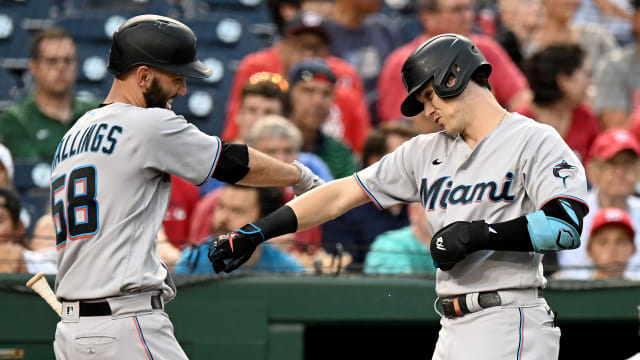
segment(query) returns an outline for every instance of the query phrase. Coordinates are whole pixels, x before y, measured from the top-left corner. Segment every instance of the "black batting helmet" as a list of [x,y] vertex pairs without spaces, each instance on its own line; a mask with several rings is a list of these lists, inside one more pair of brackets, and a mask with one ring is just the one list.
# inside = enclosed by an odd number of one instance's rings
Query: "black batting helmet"
[[[487,78],[491,72],[491,66],[473,42],[466,37],[456,34],[443,34],[434,37],[421,44],[406,60],[402,69],[402,79],[408,94],[401,106],[402,114],[409,117],[417,115],[424,110],[423,104],[416,99],[417,93],[424,84],[433,79],[433,90],[441,98],[447,98],[454,97],[462,93],[466,87],[471,77],[477,70],[485,73]],[[447,86],[447,80],[452,74],[456,79],[454,86]]]
[[196,36],[190,28],[182,23],[171,18],[155,15],[141,15],[131,18],[122,24],[114,34],[107,68],[112,73],[117,76],[138,65],[150,65],[183,76],[193,78],[206,78],[213,74],[211,70],[196,57],[197,41]]

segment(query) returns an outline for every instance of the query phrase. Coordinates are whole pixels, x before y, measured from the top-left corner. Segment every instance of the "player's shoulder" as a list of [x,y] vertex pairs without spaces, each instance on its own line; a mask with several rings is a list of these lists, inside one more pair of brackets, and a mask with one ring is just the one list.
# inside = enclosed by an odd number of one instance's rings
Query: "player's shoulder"
[[183,117],[168,109],[159,107],[147,108],[121,103],[115,103],[104,107],[105,111],[110,111],[116,113],[118,117],[121,117],[138,121],[143,122],[159,120],[184,119]]
[[443,130],[437,132],[421,134],[414,137],[402,144],[402,147],[407,150],[410,154],[430,152],[437,147],[446,147],[455,142],[456,136],[452,136],[448,134]]
[[541,123],[519,113],[513,112],[509,118],[510,119],[505,120],[505,124],[509,132],[508,136],[513,139],[518,139],[518,141],[532,141],[538,143],[544,141],[549,138],[553,138],[564,142],[564,141],[555,128],[547,124]]

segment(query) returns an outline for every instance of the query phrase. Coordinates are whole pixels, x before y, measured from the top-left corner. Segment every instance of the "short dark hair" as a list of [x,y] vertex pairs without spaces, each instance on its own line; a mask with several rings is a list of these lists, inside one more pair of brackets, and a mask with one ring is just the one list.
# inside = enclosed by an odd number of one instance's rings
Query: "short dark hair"
[[389,152],[387,148],[387,138],[391,135],[396,135],[407,138],[412,138],[420,134],[413,126],[399,121],[395,122],[382,124],[370,131],[363,147],[362,156],[363,165],[366,166],[368,164],[368,160],[374,157],[381,157],[385,155]]
[[635,11],[639,11],[640,9],[640,0],[632,0],[632,6],[634,10]]
[[247,82],[241,90],[241,102],[248,96],[254,95],[255,96],[260,96],[269,99],[277,99],[281,104],[283,113],[288,114],[288,99],[287,92],[283,91],[279,85],[269,80],[262,80],[264,81],[252,82]]
[[280,207],[285,204],[284,197],[284,192],[282,188],[274,187],[257,187],[259,188],[245,186],[237,184],[228,183],[226,186],[242,189],[249,190],[256,190],[258,197],[257,199],[260,212],[259,217],[261,218],[271,213],[276,210]]
[[470,79],[475,83],[481,87],[484,87],[490,90],[492,90],[491,83],[490,85],[489,79],[489,75],[484,71],[483,71],[479,68],[472,74]]
[[21,203],[21,199],[19,194],[14,190],[8,187],[4,186],[0,186],[0,207],[5,207],[9,211],[10,217],[12,221],[14,226],[18,224],[20,220]]
[[301,9],[301,0],[268,0],[267,5],[272,21],[276,26],[279,34],[283,35],[284,26],[286,22],[284,18],[281,16],[280,9],[281,5],[287,4],[297,9]]
[[422,11],[437,11],[439,8],[439,0],[417,0],[415,4],[417,10]]
[[40,31],[33,37],[31,41],[30,52],[30,59],[39,59],[41,51],[40,46],[44,40],[59,39],[70,39],[75,45],[75,41],[68,32],[61,28],[55,28],[55,27]]
[[553,104],[561,100],[564,96],[557,83],[557,77],[561,74],[570,75],[582,66],[585,58],[585,52],[579,45],[573,44],[558,44],[550,46],[539,51],[525,61],[523,68],[531,89],[534,94],[533,102],[540,105],[548,105]]

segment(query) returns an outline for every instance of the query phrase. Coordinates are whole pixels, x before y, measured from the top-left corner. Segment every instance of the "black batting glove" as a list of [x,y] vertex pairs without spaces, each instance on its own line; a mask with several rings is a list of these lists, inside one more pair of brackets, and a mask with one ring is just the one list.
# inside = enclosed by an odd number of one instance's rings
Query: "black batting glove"
[[439,231],[432,237],[430,245],[431,256],[436,264],[441,270],[446,271],[450,270],[454,265],[461,261],[470,253],[479,250],[487,248],[489,243],[489,226],[485,221],[481,221],[468,222],[460,221],[450,224]]
[[265,240],[262,230],[256,225],[249,223],[241,228],[225,235],[221,235],[217,239],[213,241],[209,248],[208,256],[212,264],[213,270],[217,273],[224,272],[228,273],[234,270],[249,260],[258,245]]

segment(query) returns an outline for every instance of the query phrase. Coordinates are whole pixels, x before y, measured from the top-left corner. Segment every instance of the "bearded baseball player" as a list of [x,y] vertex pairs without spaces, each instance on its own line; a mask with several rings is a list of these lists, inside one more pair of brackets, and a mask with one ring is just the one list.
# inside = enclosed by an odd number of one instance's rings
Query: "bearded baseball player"
[[57,359],[183,359],[187,357],[173,334],[173,327],[162,307],[176,295],[176,289],[165,266],[160,262],[156,246],[156,237],[169,202],[171,187],[170,173],[196,184],[202,184],[212,177],[222,181],[255,186],[294,186],[294,191],[299,194],[323,183],[314,174],[300,164],[286,164],[243,145],[225,143],[217,137],[205,134],[169,109],[174,97],[186,94],[186,78],[207,78],[212,72],[196,57],[196,36],[186,25],[169,18],[152,15],[143,15],[129,19],[114,33],[108,68],[115,76],[111,90],[102,105],[81,117],[60,142],[52,166],[51,199],[52,212],[57,234],[58,266],[55,288],[57,298],[62,302],[62,319],[57,325],[54,348]]
[[445,129],[441,132],[417,136],[369,167],[347,178],[336,180],[295,199],[265,218],[219,238],[211,246],[209,254],[215,271],[232,271],[248,259],[258,244],[265,240],[285,233],[303,230],[337,217],[355,206],[371,201],[380,209],[400,203],[422,202],[432,235],[430,247],[432,256],[437,265],[435,309],[443,317],[433,359],[541,359],[558,359],[560,331],[556,326],[554,314],[545,301],[542,290],[546,283],[541,266],[542,253],[579,247],[583,218],[589,209],[583,200],[587,190],[584,170],[577,158],[553,128],[503,109],[492,95],[488,81],[491,66],[469,38],[454,34],[445,34],[431,38],[415,50],[403,64],[402,77],[408,92],[401,109],[404,115],[419,122],[432,121]]

